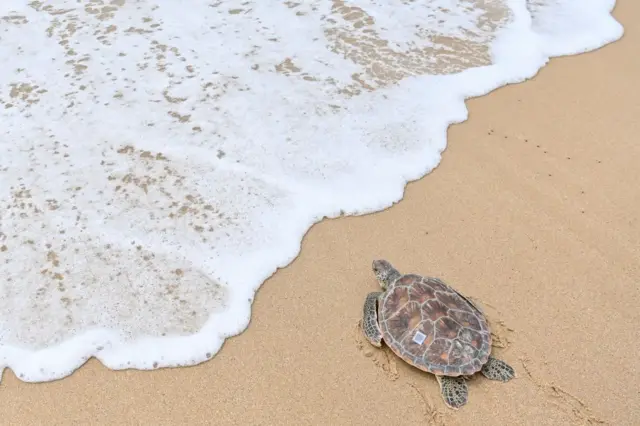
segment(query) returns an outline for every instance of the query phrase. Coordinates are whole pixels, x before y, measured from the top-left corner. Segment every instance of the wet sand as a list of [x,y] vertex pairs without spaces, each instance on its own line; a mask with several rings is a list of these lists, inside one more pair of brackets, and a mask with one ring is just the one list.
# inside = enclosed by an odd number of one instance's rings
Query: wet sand
[[[620,0],[615,15],[626,28],[623,39],[596,52],[552,60],[535,79],[469,101],[470,120],[450,128],[448,148],[439,167],[425,178],[408,186],[404,200],[382,213],[325,221],[309,230],[297,260],[268,280],[257,294],[250,326],[244,334],[228,340],[220,353],[212,360],[196,367],[153,371],[109,371],[93,359],[68,378],[51,383],[27,384],[6,370],[0,387],[2,424],[233,424],[351,425],[380,424],[503,425],[640,424],[640,367],[638,335],[640,296],[640,118],[640,55],[640,4]],[[478,376],[470,381],[470,402],[457,412],[444,407],[435,378],[405,365],[386,349],[374,349],[364,340],[358,326],[365,294],[378,288],[370,266],[374,258],[387,258],[403,271],[438,276],[483,305],[493,327],[496,355],[515,367],[518,378],[504,385]]]

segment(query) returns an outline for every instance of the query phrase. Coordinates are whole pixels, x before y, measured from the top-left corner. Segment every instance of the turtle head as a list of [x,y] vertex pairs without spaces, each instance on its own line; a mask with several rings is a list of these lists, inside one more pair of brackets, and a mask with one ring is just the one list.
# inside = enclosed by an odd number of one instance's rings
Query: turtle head
[[374,260],[373,263],[372,268],[376,277],[380,284],[385,291],[392,283],[398,279],[401,275],[388,261],[384,260]]

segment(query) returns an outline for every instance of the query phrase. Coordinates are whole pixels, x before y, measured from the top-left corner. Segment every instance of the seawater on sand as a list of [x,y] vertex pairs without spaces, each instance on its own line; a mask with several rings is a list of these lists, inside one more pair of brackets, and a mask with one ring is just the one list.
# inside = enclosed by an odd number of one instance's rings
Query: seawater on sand
[[3,278],[0,317],[0,368],[11,367],[23,381],[46,381],[66,376],[93,355],[110,368],[151,368],[195,364],[214,356],[225,339],[247,327],[254,292],[269,275],[295,258],[304,232],[321,218],[378,211],[401,199],[405,184],[436,168],[445,147],[447,125],[467,119],[464,98],[482,95],[498,87],[532,77],[552,56],[580,53],[619,39],[623,28],[610,16],[614,0],[480,0],[309,2],[191,2],[187,5],[116,0],[109,2],[26,2],[11,0],[0,3],[1,115],[3,136],[0,140],[0,266]]

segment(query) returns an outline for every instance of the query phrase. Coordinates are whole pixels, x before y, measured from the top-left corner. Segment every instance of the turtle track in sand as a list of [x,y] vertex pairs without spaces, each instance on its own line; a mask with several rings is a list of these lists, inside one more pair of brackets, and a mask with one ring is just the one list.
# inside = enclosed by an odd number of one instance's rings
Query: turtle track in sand
[[[524,373],[519,376],[526,378],[545,394],[545,398],[552,401],[561,411],[571,413],[569,414],[573,419],[573,424],[580,425],[610,425],[611,423],[595,416],[589,406],[583,401],[554,383],[539,379],[534,376],[531,366],[532,362],[527,356],[519,358]],[[514,342],[510,336],[516,331],[509,326],[502,320],[492,320],[492,318],[503,318],[502,313],[495,307],[488,303],[476,298],[470,298],[474,304],[484,311],[492,331],[493,347],[505,350],[509,348]],[[519,378],[518,373],[515,378]]]
[[[523,377],[532,383],[536,388],[544,393],[545,399],[549,400],[562,411],[567,413],[572,417],[574,425],[611,425],[611,423],[594,415],[591,409],[584,401],[552,382],[536,378],[538,374],[534,375],[532,366],[533,362],[527,356],[519,357],[523,372],[521,375],[516,374],[516,378]],[[512,334],[517,331],[509,326],[502,320],[494,320],[491,318],[503,318],[502,313],[495,307],[477,298],[470,298],[474,304],[484,311],[492,331],[493,348],[499,348],[505,350],[511,347],[513,343]]]
[[612,423],[594,415],[589,405],[579,398],[553,382],[549,382],[543,379],[537,378],[538,373],[534,374],[533,361],[526,356],[519,358],[524,371],[523,375],[541,391],[545,394],[547,400],[551,401],[553,405],[557,406],[559,410],[564,412],[571,416],[575,425],[612,425]]

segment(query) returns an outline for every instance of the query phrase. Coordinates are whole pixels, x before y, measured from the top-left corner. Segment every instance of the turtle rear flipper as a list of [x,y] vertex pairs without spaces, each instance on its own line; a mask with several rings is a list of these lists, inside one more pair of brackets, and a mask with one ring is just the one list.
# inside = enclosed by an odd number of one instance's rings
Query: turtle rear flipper
[[466,381],[463,376],[454,377],[437,375],[436,377],[440,385],[442,396],[447,406],[454,409],[458,409],[466,404],[468,400],[468,387]]
[[490,356],[487,362],[483,366],[481,370],[482,374],[489,379],[504,382],[508,381],[515,377],[515,372],[513,368],[503,361]]

